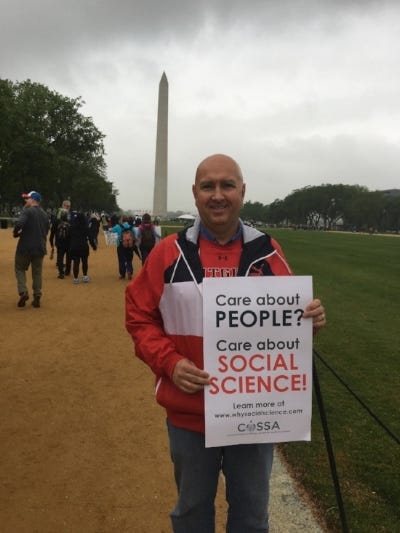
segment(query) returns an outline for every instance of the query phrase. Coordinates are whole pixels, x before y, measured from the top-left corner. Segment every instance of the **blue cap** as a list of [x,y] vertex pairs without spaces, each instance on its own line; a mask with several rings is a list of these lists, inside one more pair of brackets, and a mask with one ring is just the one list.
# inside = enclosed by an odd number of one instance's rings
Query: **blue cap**
[[38,202],[41,202],[41,194],[35,191],[31,191],[28,193],[21,194],[24,199],[32,199]]

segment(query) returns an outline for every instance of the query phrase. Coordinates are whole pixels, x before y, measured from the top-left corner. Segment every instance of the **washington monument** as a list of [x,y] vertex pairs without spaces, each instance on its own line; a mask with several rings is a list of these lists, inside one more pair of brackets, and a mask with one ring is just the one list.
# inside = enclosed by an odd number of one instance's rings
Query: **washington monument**
[[154,190],[153,203],[153,216],[165,217],[167,214],[167,193],[168,171],[168,81],[164,71],[159,84],[158,106],[157,127],[156,147],[155,170]]

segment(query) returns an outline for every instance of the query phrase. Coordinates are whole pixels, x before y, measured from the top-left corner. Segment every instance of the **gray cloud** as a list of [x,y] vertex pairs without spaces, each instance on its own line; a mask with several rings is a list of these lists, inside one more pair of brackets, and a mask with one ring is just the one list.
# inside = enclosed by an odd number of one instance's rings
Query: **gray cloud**
[[170,179],[169,208],[194,209],[190,188],[195,166],[208,153],[226,152],[238,158],[249,181],[247,198],[267,203],[300,187],[330,181],[363,184],[373,189],[397,187],[400,168],[398,155],[400,108],[398,97],[400,90],[398,29],[400,21],[400,5],[393,1],[330,2],[326,1],[206,0],[195,2],[145,0],[86,0],[60,1],[0,0],[0,77],[15,80],[31,79],[69,96],[81,96],[86,103],[83,110],[106,135],[105,143],[109,177],[120,191],[119,203],[123,207],[151,209],[152,199],[158,83],[163,71],[167,72],[170,88]]

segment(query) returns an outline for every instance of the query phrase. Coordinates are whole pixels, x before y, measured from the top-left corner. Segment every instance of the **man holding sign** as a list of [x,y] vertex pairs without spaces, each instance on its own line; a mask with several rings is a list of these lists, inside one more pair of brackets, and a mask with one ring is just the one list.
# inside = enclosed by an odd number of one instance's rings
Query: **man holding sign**
[[[214,529],[214,503],[220,471],[224,472],[228,505],[227,532],[232,533],[268,532],[268,510],[269,484],[273,454],[273,443],[259,443],[206,447],[205,438],[204,389],[214,387],[211,376],[204,367],[203,346],[203,279],[208,277],[221,278],[239,278],[245,276],[290,276],[292,273],[277,242],[269,236],[243,224],[238,216],[246,193],[240,166],[232,158],[218,153],[203,160],[198,167],[192,189],[199,215],[192,227],[163,239],[151,254],[140,272],[126,290],[126,326],[135,343],[136,355],[149,365],[156,376],[156,400],[166,409],[170,447],[178,493],[178,501],[171,515],[174,533],[212,533]],[[306,306],[301,319],[311,319],[314,333],[326,324],[324,309],[319,300],[314,299]]]

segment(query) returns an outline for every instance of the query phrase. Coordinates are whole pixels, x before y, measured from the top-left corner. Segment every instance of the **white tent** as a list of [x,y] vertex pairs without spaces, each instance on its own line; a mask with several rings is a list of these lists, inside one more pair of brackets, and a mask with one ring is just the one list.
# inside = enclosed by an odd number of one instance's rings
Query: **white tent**
[[183,220],[194,220],[196,217],[190,214],[183,214],[178,217],[178,219]]

